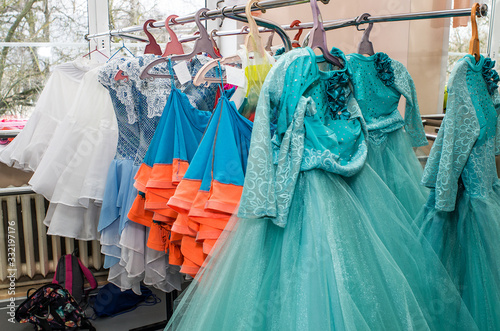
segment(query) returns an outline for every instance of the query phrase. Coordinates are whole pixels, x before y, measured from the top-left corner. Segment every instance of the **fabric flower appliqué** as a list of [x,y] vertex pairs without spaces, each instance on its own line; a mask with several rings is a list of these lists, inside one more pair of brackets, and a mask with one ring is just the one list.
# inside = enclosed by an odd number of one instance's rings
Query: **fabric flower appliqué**
[[498,82],[499,84],[500,78],[498,72],[494,69],[495,65],[495,61],[491,60],[491,58],[485,58],[484,61],[482,68],[482,73],[484,81],[485,80],[489,94],[492,95],[498,87]]
[[277,49],[274,55],[277,56],[281,55],[285,53],[285,48],[283,47],[278,49]]
[[336,120],[340,119],[347,120],[350,118],[350,114],[347,109],[346,98],[345,94],[344,89],[348,82],[349,78],[347,72],[343,71],[339,71],[334,73],[332,77],[326,80],[326,91],[328,104],[330,108],[330,115],[332,119]]
[[377,73],[377,75],[382,82],[387,86],[393,86],[395,78],[394,77],[394,71],[391,65],[391,60],[387,54],[380,52],[374,55],[375,59],[374,63]]

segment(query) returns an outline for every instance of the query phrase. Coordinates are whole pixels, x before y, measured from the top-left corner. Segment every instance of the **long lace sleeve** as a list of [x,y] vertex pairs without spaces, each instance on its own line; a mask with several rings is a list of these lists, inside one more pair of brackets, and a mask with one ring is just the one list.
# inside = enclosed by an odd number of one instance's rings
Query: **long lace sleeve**
[[[287,191],[293,190],[285,181],[294,180],[288,171],[290,170],[285,163],[291,161],[277,159],[276,163],[273,157],[273,143],[285,144],[291,149],[296,150],[295,141],[296,133],[302,125],[298,122],[294,129],[288,130],[290,123],[294,121],[294,114],[301,96],[308,71],[308,67],[312,67],[307,49],[298,49],[283,56],[273,67],[267,76],[262,88],[257,106],[250,147],[243,191],[238,213],[239,217],[252,218],[271,218],[277,225],[284,226],[283,222],[276,220],[284,218],[278,215],[288,200]],[[271,123],[277,123],[277,128],[273,142],[271,140]],[[302,77],[293,75],[298,71],[302,73]],[[279,162],[283,164],[275,169],[275,164]],[[278,204],[278,195],[280,195]]]
[[404,127],[410,138],[411,142],[414,147],[423,146],[427,145],[428,143],[422,123],[420,115],[416,91],[413,80],[406,68],[399,61],[392,60],[392,66],[394,70],[394,74],[395,78],[394,82],[394,86],[398,92],[402,94],[406,99],[406,103],[404,119]]
[[444,211],[453,211],[455,207],[459,178],[468,159],[471,151],[479,135],[480,129],[473,104],[467,88],[466,75],[468,64],[464,61],[456,65],[456,66],[448,85],[448,103],[447,112],[440,129],[436,140],[431,150],[428,161],[424,170],[422,184],[428,187],[435,188],[436,194],[435,205],[436,209]]
[[497,112],[497,119],[496,136],[495,145],[496,143],[495,155],[500,155],[500,95],[497,89],[493,94],[492,98],[493,100],[493,104]]

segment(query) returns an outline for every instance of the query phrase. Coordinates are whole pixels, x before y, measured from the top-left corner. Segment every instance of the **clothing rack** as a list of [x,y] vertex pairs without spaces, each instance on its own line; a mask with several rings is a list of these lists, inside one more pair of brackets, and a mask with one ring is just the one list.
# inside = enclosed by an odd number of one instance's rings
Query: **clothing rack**
[[[464,9],[455,9],[435,11],[411,13],[407,13],[381,16],[370,16],[361,21],[357,21],[358,17],[350,19],[338,20],[335,22],[324,22],[324,27],[326,31],[351,26],[357,26],[362,24],[388,22],[407,21],[413,20],[434,19],[441,18],[462,17],[471,16],[471,8],[466,8]],[[476,14],[479,17],[485,17],[488,13],[488,8],[487,4],[482,4]]]
[[[265,10],[301,4],[308,3],[310,0],[268,0],[266,1],[261,1],[255,4],[251,9],[253,11],[261,11],[265,12]],[[224,7],[220,9],[211,10],[200,16],[200,20],[223,18],[227,15],[244,14],[245,12],[245,5],[236,5],[231,7]],[[106,36],[113,36],[142,31],[144,26],[138,25],[134,26],[102,32],[94,34],[87,34],[83,37],[88,41],[94,38]],[[195,22],[195,13],[188,15],[176,18],[170,21],[169,25],[173,25],[191,23]],[[164,22],[154,22],[150,27],[158,28],[166,26]],[[318,0],[325,4],[328,4],[330,0]]]
[[[464,9],[456,9],[437,11],[399,14],[380,16],[371,16],[362,21],[357,21],[358,17],[350,19],[334,20],[324,21],[323,23],[326,31],[352,26],[357,26],[370,23],[392,22],[415,20],[444,18],[457,17],[465,17],[470,16],[471,8]],[[212,36],[217,37],[248,34],[249,30],[240,30],[214,31]],[[286,25],[280,25],[283,29],[288,31],[304,29],[310,29],[314,26],[312,22],[308,22],[306,23],[301,23],[293,27]],[[487,16],[488,10],[488,6],[483,4],[477,14],[478,17],[483,17]],[[188,42],[196,40],[199,37],[195,35],[193,36],[179,37],[179,42]],[[259,27],[259,32],[264,33],[269,33],[274,31],[272,29]]]
[[[349,19],[323,21],[323,24],[326,31],[352,26],[358,26],[363,24],[389,22],[444,18],[459,17],[466,17],[470,15],[471,8],[456,9],[411,13],[407,13],[377,16],[370,16],[363,20],[358,20],[359,16]],[[147,40],[128,33],[142,31],[142,26],[133,26],[85,36],[86,40],[107,35],[112,36],[119,36],[146,42]],[[204,15],[199,18],[203,20],[220,18],[226,15],[244,13],[244,6],[234,6],[230,8],[225,7],[218,10],[209,11]],[[252,11],[270,9],[310,2],[307,0],[293,0],[291,1],[267,1],[259,2],[258,6],[252,8]],[[248,34],[248,30],[240,30],[216,31],[213,32],[213,36],[217,37]],[[312,29],[314,22],[301,23],[293,27],[286,25],[281,25],[282,29],[287,31],[305,29]],[[192,14],[170,21],[170,25],[190,23],[194,21],[194,14]],[[485,17],[488,13],[488,5],[482,4],[477,13],[477,17]],[[179,37],[179,42],[188,42],[196,40],[198,36],[195,35],[191,36]],[[154,22],[152,27],[156,28],[165,27],[165,22]],[[272,29],[259,27],[260,33],[269,33],[275,31]],[[320,0],[325,4],[329,3],[329,0]]]
[[[424,12],[396,14],[379,16],[370,16],[365,19],[361,20],[357,17],[349,19],[326,21],[322,22],[326,31],[352,26],[358,26],[363,24],[374,23],[404,21],[442,18],[461,17],[469,16],[471,12],[471,8]],[[166,293],[166,308],[167,320],[133,329],[133,331],[138,331],[155,330],[163,328],[167,323],[173,313],[173,302],[178,295],[177,291],[170,293]],[[241,14],[245,12],[245,5],[225,7],[220,9],[210,10],[199,18],[202,20],[222,18],[231,15]],[[310,2],[308,0],[271,0],[259,2],[252,7],[252,11],[271,9],[301,4]],[[143,26],[133,26],[122,28],[84,36],[86,40],[106,36],[116,36],[129,37],[129,33],[142,31]],[[170,25],[190,23],[195,22],[195,14],[190,14],[170,21]],[[217,37],[234,35],[247,34],[249,31],[241,30],[234,30],[230,31],[215,31],[212,35]],[[292,28],[286,25],[280,26],[285,30],[311,29],[314,23],[302,23]],[[483,4],[479,9],[477,13],[477,17],[483,17],[487,15],[488,9],[487,5]],[[199,36],[187,36],[178,38],[180,42],[195,41]],[[165,22],[156,22],[151,25],[151,28],[158,28],[165,27]],[[272,32],[272,29],[260,27],[259,32]],[[325,4],[329,4],[329,0],[319,0]],[[435,138],[433,135],[428,135],[429,140]]]

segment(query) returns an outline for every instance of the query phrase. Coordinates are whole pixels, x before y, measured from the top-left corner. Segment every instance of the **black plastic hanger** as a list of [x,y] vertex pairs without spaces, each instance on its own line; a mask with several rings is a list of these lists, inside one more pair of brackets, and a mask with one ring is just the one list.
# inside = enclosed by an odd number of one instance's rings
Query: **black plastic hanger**
[[[369,39],[370,33],[373,27],[373,23],[369,23],[368,27],[365,29],[359,29],[358,25],[356,25],[357,30],[360,31],[364,31],[362,38],[359,44],[358,43],[358,48],[357,53],[361,54],[365,54],[370,56],[375,54],[372,42]],[[369,13],[365,13],[361,15],[356,19],[356,22],[360,23],[361,22],[368,19],[371,15]]]

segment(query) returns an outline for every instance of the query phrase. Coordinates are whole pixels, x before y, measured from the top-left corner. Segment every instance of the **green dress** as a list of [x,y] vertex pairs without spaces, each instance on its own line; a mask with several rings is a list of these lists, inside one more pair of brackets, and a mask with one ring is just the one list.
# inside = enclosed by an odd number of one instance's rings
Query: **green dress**
[[[212,256],[184,294],[166,330],[438,330],[475,330],[476,326],[438,258],[430,246],[421,244],[410,225],[409,216],[393,194],[371,167],[365,165],[367,151],[365,123],[350,87],[348,70],[335,68],[324,62],[308,47],[284,53],[268,74],[259,99],[252,135],[243,191],[238,214],[233,217],[212,252]],[[332,53],[346,62],[345,56],[335,48]]]

